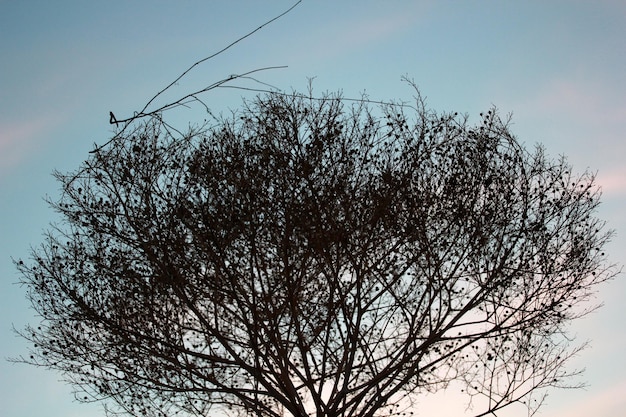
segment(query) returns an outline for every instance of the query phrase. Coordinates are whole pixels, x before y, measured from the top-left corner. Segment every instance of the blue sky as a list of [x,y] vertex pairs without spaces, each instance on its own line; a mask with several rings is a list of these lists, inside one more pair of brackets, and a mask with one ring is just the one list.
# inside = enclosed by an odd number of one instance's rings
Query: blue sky
[[[233,74],[268,66],[285,65],[289,68],[258,73],[256,78],[285,90],[306,90],[308,77],[315,77],[314,87],[317,92],[342,90],[346,97],[358,97],[364,91],[373,99],[411,100],[412,92],[400,78],[404,75],[414,79],[432,109],[466,112],[476,121],[478,113],[496,105],[502,113],[513,113],[513,131],[528,147],[541,142],[551,155],[565,154],[577,171],[594,170],[604,193],[598,215],[618,232],[607,251],[616,263],[626,264],[626,164],[626,3],[619,1],[421,1],[305,0],[288,15],[214,59],[200,65],[162,98],[161,104]],[[103,143],[112,135],[107,112],[114,111],[118,118],[127,117],[194,62],[216,51],[291,6],[293,1],[120,1],[98,2],[72,1],[0,1],[0,415],[12,417],[43,415],[50,417],[103,416],[98,406],[75,404],[69,389],[56,374],[3,360],[26,352],[26,344],[12,334],[11,327],[36,322],[10,258],[28,257],[29,246],[40,243],[42,232],[55,217],[42,198],[57,195],[58,187],[50,175],[54,169],[65,171],[76,168],[96,143]],[[597,300],[606,306],[571,327],[581,342],[590,338],[592,344],[571,365],[588,369],[582,379],[590,385],[585,390],[552,392],[541,415],[556,417],[615,417],[626,409],[626,335],[624,331],[626,284],[622,276],[602,287]],[[240,105],[242,90],[218,90],[204,96],[214,113],[225,112]],[[457,416],[452,409],[465,409],[454,394],[425,402],[418,415]],[[180,124],[197,121],[198,112],[170,114]],[[526,415],[519,408],[502,415]]]

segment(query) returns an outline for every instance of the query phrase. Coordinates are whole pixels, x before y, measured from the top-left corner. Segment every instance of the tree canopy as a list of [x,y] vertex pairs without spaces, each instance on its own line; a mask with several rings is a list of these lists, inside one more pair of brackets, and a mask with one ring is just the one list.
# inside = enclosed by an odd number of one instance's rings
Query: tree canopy
[[539,146],[529,152],[511,134],[508,121],[491,108],[473,125],[465,115],[429,111],[418,97],[415,106],[347,101],[338,96],[315,98],[306,95],[270,93],[248,102],[231,116],[178,135],[157,117],[125,127],[107,146],[98,148],[75,173],[56,173],[63,195],[51,203],[62,218],[28,262],[17,261],[33,305],[42,318],[42,323],[21,333],[35,344],[29,362],[60,371],[77,387],[82,401],[108,399],[114,409],[136,415],[212,415],[219,412],[269,416],[383,416],[400,414],[415,405],[421,394],[448,388],[461,389],[469,398],[486,397],[480,416],[524,400],[533,412],[532,396],[545,388],[567,384],[566,360],[579,348],[564,337],[567,323],[589,311],[589,300],[598,284],[615,275],[602,250],[611,235],[594,213],[601,196],[591,173],[574,174],[564,158],[550,159]]

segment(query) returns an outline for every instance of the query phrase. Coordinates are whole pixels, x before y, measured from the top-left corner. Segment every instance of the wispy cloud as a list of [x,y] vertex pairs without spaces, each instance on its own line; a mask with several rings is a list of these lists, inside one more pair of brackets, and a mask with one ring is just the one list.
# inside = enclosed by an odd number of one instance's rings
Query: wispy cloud
[[621,97],[612,97],[613,92],[610,85],[602,85],[601,83],[573,78],[552,80],[542,88],[538,89],[539,93],[532,102],[536,109],[541,112],[558,113],[576,116],[578,120],[591,122],[595,124],[612,123],[618,122],[622,124],[626,123],[626,104]]
[[540,86],[509,100],[507,107],[514,110],[516,126],[522,133],[521,138],[531,142],[537,141],[547,146],[550,153],[564,153],[578,171],[587,169],[598,172],[597,184],[601,186],[605,195],[623,195],[626,191],[626,167],[623,162],[623,157],[626,153],[626,143],[623,132],[626,127],[626,104],[619,89],[612,88],[610,80],[591,80],[572,74],[546,79]]
[[297,52],[304,58],[313,57],[317,60],[332,60],[338,57],[345,56],[362,48],[370,48],[369,53],[374,52],[371,48],[373,43],[382,42],[415,25],[417,20],[421,19],[423,14],[419,11],[429,6],[425,4],[405,5],[403,2],[402,7],[382,7],[379,13],[370,13],[363,15],[345,5],[341,6],[341,10],[337,15],[339,20],[328,22],[324,25],[317,25],[314,31],[310,32],[306,39],[302,40],[306,45]]
[[0,125],[0,175],[3,176],[9,171],[25,159],[29,151],[31,151],[36,144],[38,137],[58,124],[53,117],[45,117],[38,119],[30,120],[26,122]]
[[623,415],[623,413],[626,408],[626,396],[623,395],[626,393],[626,381],[623,381],[593,394],[585,392],[585,402],[578,402],[560,407],[555,409],[551,415],[554,417],[587,417],[591,416],[602,417],[611,417]]
[[598,175],[597,182],[601,187],[603,195],[612,197],[617,196],[622,196],[626,195],[626,165],[621,167],[617,167],[609,172],[601,171]]

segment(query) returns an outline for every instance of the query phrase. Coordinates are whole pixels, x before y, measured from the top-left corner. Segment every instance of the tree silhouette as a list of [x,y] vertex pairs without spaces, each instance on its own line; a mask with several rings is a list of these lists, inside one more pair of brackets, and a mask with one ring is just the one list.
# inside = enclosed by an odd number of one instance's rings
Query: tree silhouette
[[79,389],[81,401],[103,400],[132,415],[214,415],[218,413],[272,416],[380,416],[407,413],[421,394],[456,387],[470,398],[486,396],[484,416],[515,402],[525,402],[533,412],[532,396],[543,388],[563,385],[570,374],[563,365],[577,349],[565,336],[565,324],[589,311],[587,304],[597,285],[616,274],[601,252],[610,235],[594,215],[600,197],[592,174],[574,175],[564,159],[548,159],[541,148],[527,152],[510,133],[508,122],[490,109],[474,127],[465,116],[430,112],[418,97],[416,107],[344,100],[340,97],[272,93],[247,102],[237,114],[177,137],[157,118],[134,124],[104,147],[98,148],[76,173],[55,173],[62,186],[62,196],[52,204],[65,222],[53,228],[30,262],[17,261],[33,305],[42,318],[41,326],[20,332],[35,345],[28,362],[60,371]]

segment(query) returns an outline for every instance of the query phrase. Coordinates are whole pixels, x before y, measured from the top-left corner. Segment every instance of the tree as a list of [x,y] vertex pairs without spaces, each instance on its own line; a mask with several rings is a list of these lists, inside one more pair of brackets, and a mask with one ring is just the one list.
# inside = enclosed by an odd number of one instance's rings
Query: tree
[[177,136],[158,118],[136,123],[96,150],[77,172],[56,175],[62,186],[62,197],[52,205],[65,221],[51,231],[30,262],[17,261],[33,305],[42,318],[41,326],[21,332],[35,346],[28,362],[60,371],[78,388],[84,401],[107,399],[131,415],[212,415],[218,411],[268,416],[378,416],[400,414],[421,394],[454,387],[472,397],[487,397],[482,416],[524,400],[532,413],[540,402],[529,401],[543,388],[564,385],[571,374],[563,365],[576,350],[565,336],[565,324],[589,311],[587,304],[598,284],[616,275],[601,250],[611,235],[594,215],[600,195],[592,174],[574,175],[564,159],[552,160],[539,148],[527,152],[510,133],[508,121],[490,109],[474,127],[465,116],[430,112],[418,96],[416,107],[345,100],[340,97],[270,93],[247,103],[231,117]]

